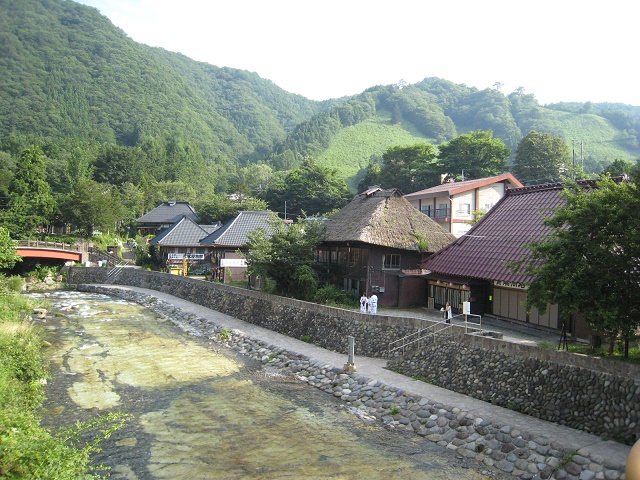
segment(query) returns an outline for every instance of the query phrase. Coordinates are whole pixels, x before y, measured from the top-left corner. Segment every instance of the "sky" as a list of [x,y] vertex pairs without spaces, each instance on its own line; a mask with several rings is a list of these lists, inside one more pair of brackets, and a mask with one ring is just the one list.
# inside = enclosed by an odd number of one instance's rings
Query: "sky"
[[254,72],[289,92],[320,100],[357,94],[372,86],[394,84],[404,80],[411,85],[428,77],[438,77],[479,89],[492,88],[498,82],[504,95],[521,87],[543,104],[559,102],[617,102],[640,106],[636,4],[628,0],[591,1],[578,0],[392,0],[77,0],[83,4],[95,7],[136,42],[181,53],[195,60],[221,67],[225,66]]

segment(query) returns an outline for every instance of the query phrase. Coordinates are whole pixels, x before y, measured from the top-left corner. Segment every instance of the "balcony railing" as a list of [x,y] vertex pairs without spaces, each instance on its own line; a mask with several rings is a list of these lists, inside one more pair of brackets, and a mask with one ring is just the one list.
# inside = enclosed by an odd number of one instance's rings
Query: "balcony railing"
[[448,208],[435,209],[427,208],[423,208],[422,211],[423,214],[427,215],[431,218],[439,219],[444,218],[448,218],[450,215],[450,209]]

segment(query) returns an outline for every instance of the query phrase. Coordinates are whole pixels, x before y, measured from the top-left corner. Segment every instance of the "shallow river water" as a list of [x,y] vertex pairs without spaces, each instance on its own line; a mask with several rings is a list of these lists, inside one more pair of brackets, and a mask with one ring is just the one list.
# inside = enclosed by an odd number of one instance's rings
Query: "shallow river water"
[[77,292],[60,291],[49,294],[50,311],[44,324],[51,347],[47,348],[53,376],[48,385],[44,424],[58,426],[90,418],[102,411],[121,411],[132,415],[125,426],[102,444],[103,450],[93,459],[110,467],[109,478],[130,479],[475,479],[493,478],[490,473],[413,434],[385,430],[381,425],[349,413],[339,401],[327,394],[287,376],[265,372],[260,365],[203,338],[189,336],[176,326],[139,305],[100,295]]

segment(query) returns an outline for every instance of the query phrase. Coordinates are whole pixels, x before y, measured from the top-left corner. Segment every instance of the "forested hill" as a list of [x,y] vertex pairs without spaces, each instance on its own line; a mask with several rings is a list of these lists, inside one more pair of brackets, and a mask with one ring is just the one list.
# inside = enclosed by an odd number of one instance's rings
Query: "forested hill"
[[[206,156],[252,160],[270,150],[274,142],[283,140],[295,126],[325,108],[323,104],[289,93],[254,73],[230,68],[221,68],[194,61],[182,55],[136,43],[94,8],[63,0],[0,0],[0,138],[13,134],[28,134],[54,138],[69,137],[128,146],[139,144],[146,137],[171,134],[185,137],[199,145]],[[209,48],[225,48],[223,44]]]
[[531,131],[548,133],[563,139],[587,173],[599,173],[615,159],[634,161],[640,157],[640,108],[622,104],[564,103],[541,106],[533,94],[526,94],[522,89],[506,94],[495,88],[480,90],[437,78],[429,78],[412,85],[395,85],[374,87],[304,122],[283,142],[278,144],[272,157],[272,163],[283,168],[299,163],[306,156],[317,157],[322,163],[335,167],[353,188],[369,162],[378,159],[389,146],[426,142],[437,146],[462,134],[477,130],[491,130],[495,136],[504,141],[514,154],[519,141]]
[[[152,185],[156,182],[199,182],[199,196],[211,187],[220,192],[241,184],[253,191],[269,183],[273,171],[285,171],[300,165],[305,157],[314,157],[320,165],[334,167],[353,190],[370,161],[377,161],[388,147],[428,141],[436,146],[472,130],[490,130],[513,150],[531,130],[559,135],[575,151],[586,172],[598,172],[615,159],[634,160],[640,156],[640,107],[616,104],[566,103],[543,106],[525,91],[503,92],[496,88],[480,90],[433,77],[412,85],[376,86],[354,97],[317,102],[287,92],[254,73],[200,63],[176,53],[136,43],[97,10],[68,0],[0,0],[0,193],[10,177],[11,160],[1,154],[8,151],[14,159],[29,140],[56,144],[47,149],[49,181],[56,191],[66,180],[69,168],[76,168],[76,174],[120,186],[128,182],[138,185]],[[69,163],[74,154],[86,159],[83,172]],[[105,144],[122,147],[106,149]],[[210,45],[222,49],[226,45]]]

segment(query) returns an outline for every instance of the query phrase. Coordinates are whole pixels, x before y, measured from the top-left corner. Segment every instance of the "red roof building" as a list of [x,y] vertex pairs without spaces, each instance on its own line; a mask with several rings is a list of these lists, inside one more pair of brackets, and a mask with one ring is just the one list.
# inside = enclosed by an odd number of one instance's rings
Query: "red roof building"
[[434,220],[446,231],[453,233],[457,238],[469,230],[476,216],[474,212],[487,212],[499,201],[508,189],[524,186],[510,173],[500,175],[480,179],[457,182],[450,182],[405,195],[405,197],[414,207]]

